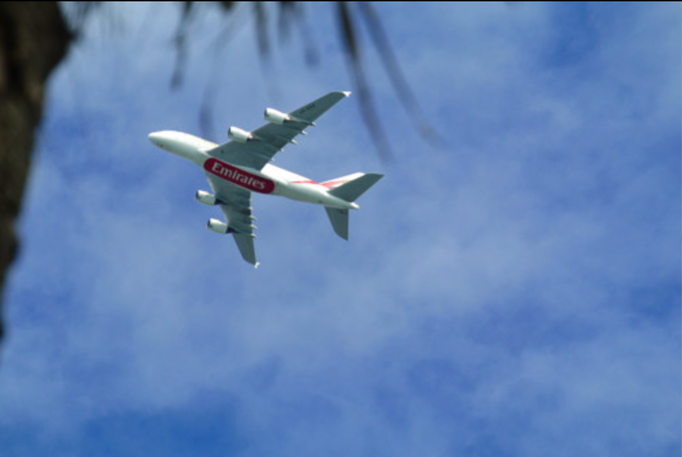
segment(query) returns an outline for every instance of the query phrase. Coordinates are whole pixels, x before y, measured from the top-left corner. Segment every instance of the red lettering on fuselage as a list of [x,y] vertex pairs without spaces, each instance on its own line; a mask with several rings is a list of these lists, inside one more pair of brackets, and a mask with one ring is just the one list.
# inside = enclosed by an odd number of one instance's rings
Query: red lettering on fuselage
[[214,158],[208,158],[204,164],[204,169],[208,172],[221,178],[251,191],[268,194],[273,192],[275,185],[273,181],[269,179],[261,177],[245,171]]

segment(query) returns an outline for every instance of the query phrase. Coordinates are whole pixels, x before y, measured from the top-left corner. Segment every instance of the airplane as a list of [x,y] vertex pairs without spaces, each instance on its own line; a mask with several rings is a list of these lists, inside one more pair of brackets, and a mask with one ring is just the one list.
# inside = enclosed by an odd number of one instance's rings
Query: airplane
[[360,209],[354,201],[384,176],[378,173],[355,173],[319,183],[297,174],[270,164],[275,154],[289,144],[296,144],[295,136],[307,134],[304,129],[316,125],[315,121],[324,113],[351,93],[338,91],[329,93],[287,114],[271,108],[265,108],[264,119],[268,122],[254,131],[246,131],[234,126],[229,127],[227,134],[229,141],[220,145],[186,133],[174,131],[159,131],[148,134],[149,140],[163,150],[188,160],[203,169],[213,193],[198,189],[195,195],[195,200],[208,206],[219,205],[225,217],[225,222],[212,218],[208,219],[207,228],[219,234],[232,234],[243,259],[257,268],[259,264],[256,259],[254,244],[255,218],[252,214],[251,193],[282,196],[294,200],[324,206],[333,229],[339,237],[348,240],[349,209]]

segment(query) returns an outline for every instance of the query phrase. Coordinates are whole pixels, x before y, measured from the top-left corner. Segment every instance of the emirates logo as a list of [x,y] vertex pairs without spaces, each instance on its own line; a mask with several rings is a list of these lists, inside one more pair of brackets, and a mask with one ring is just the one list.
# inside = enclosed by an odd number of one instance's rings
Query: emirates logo
[[208,172],[234,184],[252,191],[267,194],[271,193],[275,187],[274,182],[268,179],[260,177],[213,158],[208,158],[204,164],[204,169]]

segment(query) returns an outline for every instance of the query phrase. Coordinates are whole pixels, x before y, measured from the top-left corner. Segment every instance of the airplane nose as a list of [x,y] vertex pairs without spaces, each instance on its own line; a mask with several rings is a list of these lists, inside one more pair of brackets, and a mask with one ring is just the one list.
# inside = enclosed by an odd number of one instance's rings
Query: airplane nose
[[159,132],[153,132],[148,135],[149,140],[154,144],[159,147],[163,148],[163,146],[161,142],[162,136]]

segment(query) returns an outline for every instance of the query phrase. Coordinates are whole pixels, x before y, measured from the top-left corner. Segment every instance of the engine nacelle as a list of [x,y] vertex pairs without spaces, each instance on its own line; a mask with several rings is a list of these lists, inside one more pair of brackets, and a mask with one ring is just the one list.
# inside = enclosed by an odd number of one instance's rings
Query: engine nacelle
[[212,231],[221,234],[226,234],[228,231],[228,225],[225,223],[219,220],[212,218],[210,218],[207,223],[207,228]]
[[212,206],[216,204],[217,202],[216,196],[208,192],[201,190],[197,190],[196,194],[195,195],[195,200],[199,202],[208,206]]
[[266,108],[264,114],[264,119],[271,123],[281,125],[285,122],[293,121],[289,115],[272,108]]
[[237,127],[231,126],[228,130],[228,137],[233,140],[241,143],[245,143],[248,141],[255,139],[252,133],[244,130]]

